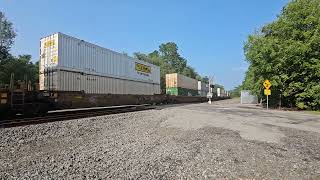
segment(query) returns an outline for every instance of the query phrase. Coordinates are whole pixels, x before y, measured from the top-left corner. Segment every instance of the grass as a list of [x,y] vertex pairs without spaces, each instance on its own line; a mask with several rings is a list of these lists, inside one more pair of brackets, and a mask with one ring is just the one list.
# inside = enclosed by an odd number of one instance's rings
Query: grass
[[305,111],[306,113],[316,115],[320,115],[320,111]]

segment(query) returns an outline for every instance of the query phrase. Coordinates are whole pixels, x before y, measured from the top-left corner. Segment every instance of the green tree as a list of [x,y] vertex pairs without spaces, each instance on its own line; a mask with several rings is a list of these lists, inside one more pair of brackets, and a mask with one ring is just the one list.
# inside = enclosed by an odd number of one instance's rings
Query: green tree
[[296,106],[302,109],[320,109],[320,47],[320,0],[293,0],[284,8],[281,13],[275,21],[264,26],[260,32],[250,35],[244,47],[246,58],[250,65],[243,85],[244,88],[249,89],[263,97],[263,88],[262,84],[265,79],[271,80],[272,86],[271,104],[275,105]]
[[16,37],[16,34],[14,30],[13,31],[13,26],[11,22],[7,20],[7,19],[4,14],[0,10],[0,65],[4,63],[7,59],[8,58],[10,58],[10,54],[9,51],[12,46],[14,42],[14,38]]
[[188,77],[195,79],[197,79],[198,75],[196,71],[190,66],[186,66],[183,70],[181,74],[182,74]]
[[240,85],[236,87],[232,90],[231,89],[230,96],[232,98],[234,98],[242,96],[241,95],[242,86]]
[[20,55],[16,58],[10,59],[9,61],[2,66],[2,71],[0,71],[0,81],[5,84],[9,84],[10,83],[10,79],[11,73],[14,73],[15,79],[16,80],[25,80],[26,77],[29,82],[29,80],[33,83],[39,82],[38,81],[38,62],[34,65],[31,61],[31,56],[29,55]]
[[4,13],[0,12],[0,85],[9,84],[10,82],[11,73],[14,73],[15,77],[15,80],[25,80],[25,77],[33,83],[38,82],[38,72],[39,66],[38,62],[34,64],[31,61],[31,55],[20,55],[17,57],[15,57],[10,54],[10,50],[14,42],[14,38],[16,37],[16,33],[14,32],[12,23],[4,16]]
[[182,58],[178,52],[178,48],[176,44],[173,42],[169,42],[160,45],[159,50],[160,54],[165,62],[171,65],[176,72],[183,72],[183,71],[186,67],[187,63],[187,59],[186,61],[183,57]]
[[164,43],[159,46],[159,50],[160,51],[156,50],[148,54],[144,54],[139,52],[134,53],[134,58],[160,66],[160,79],[161,89],[162,93],[165,93],[165,75],[168,74],[173,73],[177,73],[182,74],[186,76],[200,80],[202,79],[200,75],[196,72],[194,68],[188,65],[187,64],[187,60],[181,56],[178,52],[178,47],[175,43],[171,42],[167,42],[169,43]]

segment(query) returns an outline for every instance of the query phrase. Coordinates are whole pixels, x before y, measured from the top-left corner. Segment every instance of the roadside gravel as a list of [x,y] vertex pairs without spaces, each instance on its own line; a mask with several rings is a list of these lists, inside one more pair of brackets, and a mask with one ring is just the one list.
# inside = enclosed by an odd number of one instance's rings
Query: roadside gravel
[[[320,137],[319,133],[281,127],[280,131],[285,134],[280,143],[272,143],[261,141],[243,139],[238,132],[218,127],[208,126],[192,129],[185,129],[168,126],[167,120],[173,117],[175,110],[180,113],[190,113],[190,111],[184,111],[184,106],[166,108],[159,110],[151,110],[104,116],[59,122],[4,129],[0,129],[0,179],[132,179],[209,179],[222,178],[233,179],[246,178],[269,179],[320,179]],[[189,109],[194,105],[187,105]]]

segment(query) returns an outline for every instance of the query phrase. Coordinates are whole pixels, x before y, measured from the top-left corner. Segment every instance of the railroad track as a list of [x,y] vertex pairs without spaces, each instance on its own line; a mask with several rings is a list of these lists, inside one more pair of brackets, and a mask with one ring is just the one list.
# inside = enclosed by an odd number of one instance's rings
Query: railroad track
[[6,128],[20,126],[35,124],[45,123],[59,121],[69,120],[82,118],[99,116],[104,115],[122,113],[129,112],[146,110],[155,108],[154,106],[146,105],[129,105],[127,106],[119,106],[104,108],[100,108],[96,109],[92,108],[76,110],[61,111],[55,112],[50,113],[45,116],[41,116],[26,118],[17,118],[5,120],[1,120],[0,123],[0,128]]

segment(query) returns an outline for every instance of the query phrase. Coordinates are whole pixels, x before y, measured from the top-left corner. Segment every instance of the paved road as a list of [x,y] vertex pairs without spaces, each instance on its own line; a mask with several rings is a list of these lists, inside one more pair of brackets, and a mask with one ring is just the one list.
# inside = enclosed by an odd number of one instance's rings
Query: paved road
[[286,137],[285,133],[281,132],[281,128],[291,128],[295,130],[302,130],[304,131],[320,133],[320,115],[315,115],[307,114],[303,112],[299,112],[272,110],[267,110],[256,105],[241,105],[238,98],[229,100],[215,102],[211,105],[205,104],[196,104],[173,109],[172,115],[167,121],[167,125],[178,128],[189,129],[197,129],[205,127],[218,127],[239,132],[240,136],[245,139],[263,141],[273,143],[281,143],[281,138]]
[[219,178],[236,179],[242,178],[269,179],[320,179],[320,116],[306,114],[299,112],[267,111],[256,106],[240,106],[238,100],[227,100],[211,104],[197,104],[166,106],[153,110],[89,118],[6,129],[0,129],[0,179],[124,179],[128,178],[137,179],[215,179]]

